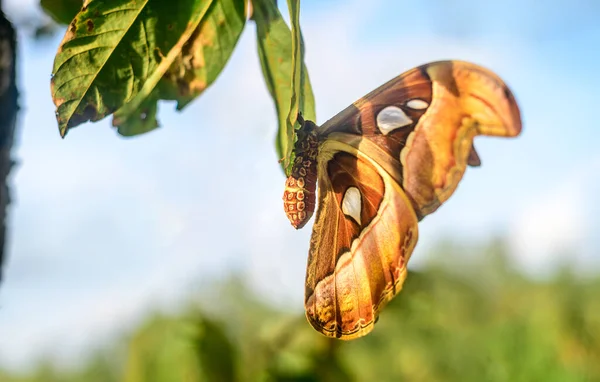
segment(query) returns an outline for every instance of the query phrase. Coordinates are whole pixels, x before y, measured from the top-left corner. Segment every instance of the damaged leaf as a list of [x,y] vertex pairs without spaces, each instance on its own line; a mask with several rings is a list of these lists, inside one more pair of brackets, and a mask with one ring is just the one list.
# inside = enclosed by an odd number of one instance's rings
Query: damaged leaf
[[[235,47],[245,24],[245,0],[214,0],[194,28],[185,33],[185,39],[181,39],[182,44],[172,51],[173,59],[169,57],[161,63],[161,67],[157,72],[161,77],[155,76],[148,80],[143,89],[131,100],[114,114],[113,125],[118,127],[119,133],[123,135],[133,135],[149,131],[157,126],[155,115],[157,108],[149,100],[153,99],[174,100],[178,101],[177,110],[181,110],[213,83],[223,69]],[[157,83],[155,79],[159,79],[158,86],[154,87]]]
[[[149,131],[158,126],[156,118],[157,102],[161,99],[176,99],[182,104],[187,104],[202,91],[173,92],[174,86],[164,86],[179,78],[171,72],[173,68],[188,64],[190,73],[194,73],[208,84],[214,80],[228,59],[233,46],[213,64],[205,66],[205,80],[198,72],[195,59],[202,55],[207,60],[206,50],[193,41],[207,42],[203,31],[210,31],[209,25],[215,21],[220,27],[219,31],[230,31],[233,37],[225,39],[235,45],[243,27],[244,0],[114,0],[109,2],[91,1],[81,10],[70,24],[55,59],[52,82],[52,94],[57,110],[57,117],[60,133],[64,137],[69,129],[88,121],[97,121],[114,112],[113,126],[117,126],[121,135],[133,135]],[[233,21],[234,25],[231,30],[221,24]],[[184,71],[192,83],[195,77]],[[209,40],[213,41],[219,37],[209,36]]]
[[184,0],[172,3],[169,8],[166,1],[138,1],[117,0],[109,2],[92,1],[82,10],[70,24],[55,58],[53,76],[51,84],[53,99],[57,108],[57,117],[60,133],[64,137],[69,129],[89,120],[96,121],[113,112],[136,96],[144,87],[148,87],[148,80],[156,75],[161,65],[169,67],[164,61],[179,41],[180,37],[189,27],[189,22],[205,12],[208,4],[199,0]]
[[192,35],[183,47],[182,54],[177,57],[159,84],[162,96],[168,99],[178,100],[177,110],[182,109],[216,80],[228,61],[235,47],[244,28],[246,17],[245,13],[246,7],[246,0],[220,0],[213,3]]

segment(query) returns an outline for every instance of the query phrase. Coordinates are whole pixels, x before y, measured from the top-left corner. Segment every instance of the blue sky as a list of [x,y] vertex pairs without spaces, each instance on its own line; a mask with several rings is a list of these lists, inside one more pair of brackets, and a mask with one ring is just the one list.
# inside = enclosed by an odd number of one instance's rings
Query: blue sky
[[[255,289],[269,300],[301,312],[304,276],[311,224],[296,232],[286,219],[281,203],[284,180],[274,149],[276,117],[259,69],[253,26],[249,24],[232,59],[214,86],[180,114],[171,103],[160,106],[161,129],[130,140],[118,137],[107,121],[77,127],[64,141],[58,135],[49,88],[53,56],[62,35],[41,43],[22,38],[20,77],[23,109],[16,154],[19,163],[12,175],[14,202],[11,212],[9,257],[0,294],[0,364],[12,367],[25,366],[43,352],[51,352],[61,361],[73,360],[83,350],[134,324],[151,306],[175,307],[178,301],[211,280],[222,278],[233,270],[244,270]],[[473,61],[492,69],[507,81],[520,104],[525,127],[521,137],[514,140],[480,138],[475,142],[484,164],[480,169],[469,169],[455,195],[441,209],[421,222],[419,243],[409,266],[417,267],[427,259],[427,250],[446,237],[479,242],[499,233],[506,234],[515,253],[515,263],[532,274],[543,274],[564,259],[557,256],[565,247],[577,250],[569,260],[582,269],[599,269],[600,161],[597,109],[600,104],[600,76],[596,75],[600,59],[600,4],[591,0],[554,1],[543,7],[531,0],[492,2],[468,1],[369,1],[312,1],[302,3],[302,20],[309,69],[317,103],[318,123],[323,122],[358,98],[403,71],[428,61],[453,58]],[[12,15],[36,1],[12,1]]]

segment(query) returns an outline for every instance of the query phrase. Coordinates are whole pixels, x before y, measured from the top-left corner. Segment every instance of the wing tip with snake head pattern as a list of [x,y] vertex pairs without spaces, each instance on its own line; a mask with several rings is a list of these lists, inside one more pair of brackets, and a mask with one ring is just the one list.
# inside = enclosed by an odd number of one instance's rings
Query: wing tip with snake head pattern
[[409,136],[400,156],[403,172],[403,187],[412,200],[417,214],[421,218],[433,212],[453,194],[468,165],[480,165],[480,159],[473,145],[473,138],[479,135],[505,137],[517,137],[522,131],[520,111],[514,96],[503,80],[493,72],[479,65],[462,61],[443,61],[420,66],[419,71],[431,80],[432,102]]

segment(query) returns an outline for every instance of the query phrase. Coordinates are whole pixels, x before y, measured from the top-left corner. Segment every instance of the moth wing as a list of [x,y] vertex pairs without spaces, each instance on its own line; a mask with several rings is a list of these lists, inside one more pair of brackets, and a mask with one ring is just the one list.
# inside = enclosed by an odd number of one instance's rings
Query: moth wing
[[406,277],[406,265],[416,244],[418,235],[417,218],[410,202],[400,186],[387,172],[365,153],[341,142],[332,139],[325,141],[321,147],[318,160],[319,203],[310,245],[306,282],[305,304],[307,319],[315,329],[327,336],[343,339],[352,339],[365,335],[371,331],[381,309],[399,292]]
[[[393,160],[386,160],[387,169],[401,185],[411,200],[419,219],[434,211],[451,196],[462,178],[467,165],[479,166],[481,161],[473,145],[474,137],[478,135],[512,137],[519,135],[522,129],[520,111],[513,95],[502,79],[492,72],[478,65],[461,61],[440,61],[423,65],[408,71],[393,79],[352,104],[321,127],[320,135],[348,135],[361,136],[360,140],[353,139],[355,148],[369,140],[391,156]],[[347,141],[353,140],[349,136],[340,139]]]

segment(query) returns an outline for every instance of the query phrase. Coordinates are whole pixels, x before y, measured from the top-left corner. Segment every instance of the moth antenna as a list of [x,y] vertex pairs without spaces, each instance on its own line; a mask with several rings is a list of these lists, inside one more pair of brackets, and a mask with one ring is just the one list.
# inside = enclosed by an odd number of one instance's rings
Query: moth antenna
[[298,124],[299,122],[302,128],[303,127],[305,123],[305,121],[303,117],[301,112],[299,110],[297,117]]

